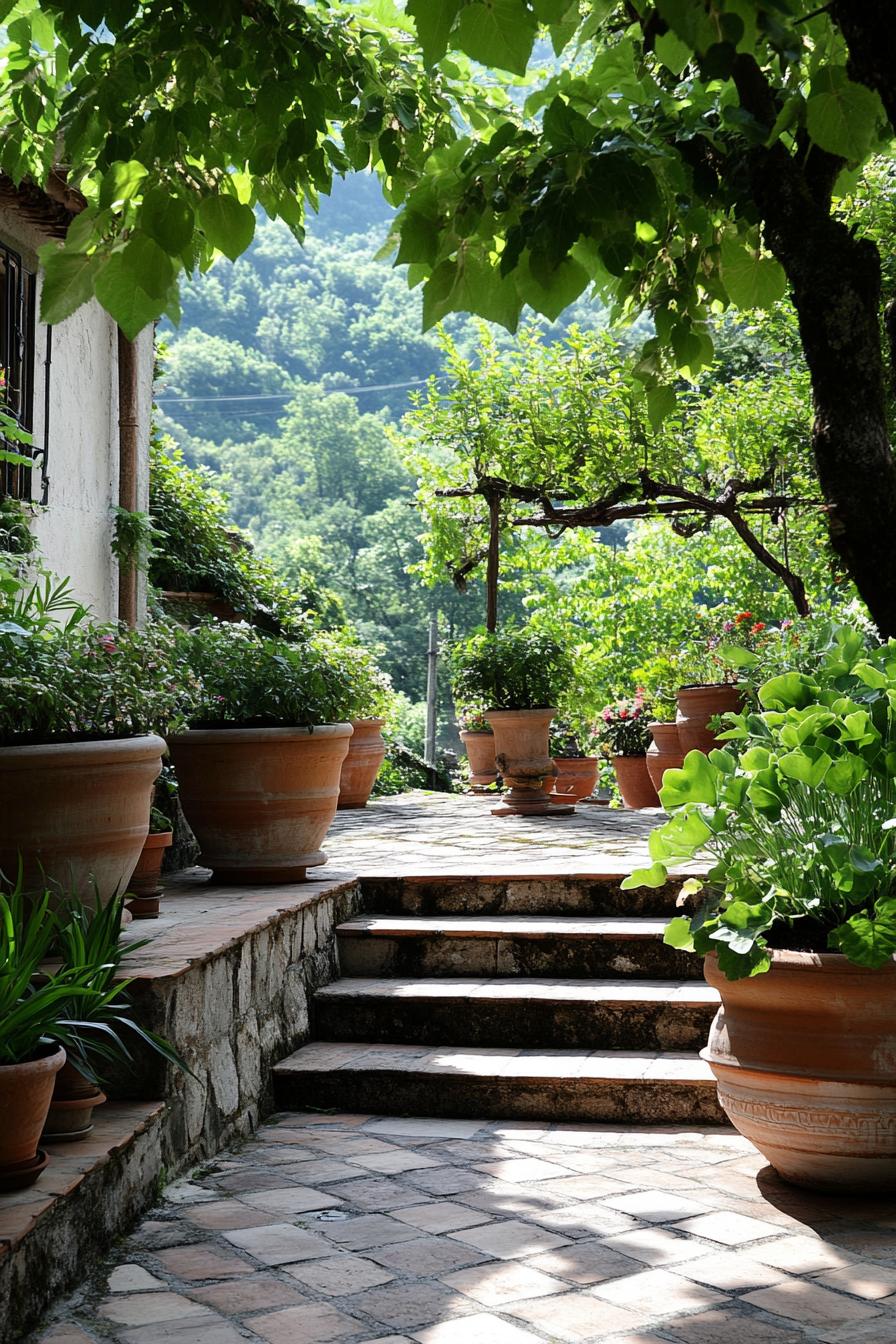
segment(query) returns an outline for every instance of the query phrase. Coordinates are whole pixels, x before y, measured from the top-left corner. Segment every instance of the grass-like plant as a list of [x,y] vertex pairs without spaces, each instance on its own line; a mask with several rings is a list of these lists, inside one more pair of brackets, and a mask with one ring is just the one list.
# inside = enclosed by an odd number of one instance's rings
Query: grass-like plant
[[705,853],[714,861],[705,883],[693,878],[684,887],[689,895],[706,888],[709,900],[693,918],[676,917],[666,929],[667,944],[717,956],[720,968],[731,980],[760,973],[771,967],[769,948],[839,952],[860,966],[879,968],[896,954],[896,640],[870,651],[860,631],[841,627],[814,673],[791,671],[767,680],[758,690],[760,712],[724,716],[731,725],[721,736],[733,745],[709,753],[689,752],[681,769],[666,770],[659,798],[671,817],[650,836],[651,867],[633,873],[622,886],[661,886],[668,877],[667,865]]
[[553,636],[528,626],[523,628],[509,627],[497,633],[480,632],[454,646],[450,654],[453,695],[457,704],[482,706],[486,710],[515,710],[555,707],[573,680],[574,666],[568,650]]

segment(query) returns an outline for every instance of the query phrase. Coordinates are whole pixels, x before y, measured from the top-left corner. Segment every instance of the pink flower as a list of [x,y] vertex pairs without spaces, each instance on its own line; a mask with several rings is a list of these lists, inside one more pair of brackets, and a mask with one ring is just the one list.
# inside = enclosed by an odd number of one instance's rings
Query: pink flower
[[102,635],[99,640],[99,644],[105,653],[112,654],[117,653],[117,646],[114,639],[111,635]]
[[725,633],[729,633],[735,629],[735,625],[733,621],[728,620],[724,622],[722,629]]

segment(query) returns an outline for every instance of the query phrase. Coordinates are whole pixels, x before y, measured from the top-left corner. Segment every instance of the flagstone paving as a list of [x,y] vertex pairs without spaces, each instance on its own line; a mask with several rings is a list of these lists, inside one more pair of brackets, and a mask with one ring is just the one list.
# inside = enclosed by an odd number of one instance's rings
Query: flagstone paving
[[163,1201],[32,1340],[45,1344],[80,1344],[112,1340],[130,1344],[331,1344],[521,1344],[599,1341],[614,1344],[889,1344],[896,1342],[896,1202],[809,1194],[780,1182],[753,1148],[730,1130],[617,1129],[593,1126],[294,1113],[269,1119],[252,1139],[168,1187]]

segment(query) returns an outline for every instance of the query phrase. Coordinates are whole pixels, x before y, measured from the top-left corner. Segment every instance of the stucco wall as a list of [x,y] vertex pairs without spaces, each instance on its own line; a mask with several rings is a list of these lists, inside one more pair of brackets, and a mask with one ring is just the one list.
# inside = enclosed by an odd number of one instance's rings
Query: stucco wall
[[[49,487],[47,509],[38,510],[33,527],[46,566],[60,577],[70,577],[76,597],[90,605],[99,619],[115,619],[118,599],[117,566],[110,547],[113,525],[113,510],[118,501],[118,423],[117,330],[114,322],[94,300],[53,328],[50,371],[48,476]],[[138,339],[140,441],[142,448],[138,480],[140,509],[146,508],[148,487],[148,449],[152,388],[152,328],[147,328]],[[14,210],[0,207],[0,240],[20,252],[27,267],[37,268],[36,249],[47,241],[38,228],[21,219]],[[48,329],[38,324],[35,351],[34,436],[36,445],[43,445],[45,426],[44,394]],[[40,483],[34,480],[34,495],[39,498]]]

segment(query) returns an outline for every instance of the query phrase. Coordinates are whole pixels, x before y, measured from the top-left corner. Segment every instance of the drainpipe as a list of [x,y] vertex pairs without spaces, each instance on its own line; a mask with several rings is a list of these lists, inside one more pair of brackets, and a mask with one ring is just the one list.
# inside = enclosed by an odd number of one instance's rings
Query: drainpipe
[[[135,346],[118,327],[119,457],[119,507],[135,513],[138,505],[138,435],[137,394],[137,363]],[[133,629],[137,623],[137,567],[134,560],[119,560],[119,590],[118,613],[120,622]]]

